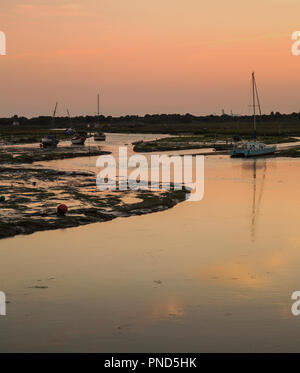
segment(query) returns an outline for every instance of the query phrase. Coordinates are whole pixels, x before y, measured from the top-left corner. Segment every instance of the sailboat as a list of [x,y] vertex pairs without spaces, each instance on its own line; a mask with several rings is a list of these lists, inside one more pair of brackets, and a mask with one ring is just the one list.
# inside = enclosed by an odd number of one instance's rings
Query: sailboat
[[240,142],[236,144],[230,153],[230,157],[252,157],[265,155],[272,154],[276,151],[276,146],[269,146],[263,143],[256,140],[256,99],[259,109],[259,113],[261,116],[261,110],[260,105],[254,71],[252,74],[252,81],[253,103],[253,113],[254,127],[253,140],[246,142]]
[[[57,136],[52,135],[48,135],[48,136],[43,137],[40,144],[40,147],[46,148],[47,147],[57,147],[59,140],[55,137]],[[56,103],[54,111],[52,117],[52,127],[54,127],[54,122],[57,109],[58,103]]]
[[[99,131],[94,134],[94,141],[105,141],[106,139],[106,135],[101,131]],[[98,93],[97,110],[97,114],[99,123],[100,122],[99,118],[100,114],[99,95]]]

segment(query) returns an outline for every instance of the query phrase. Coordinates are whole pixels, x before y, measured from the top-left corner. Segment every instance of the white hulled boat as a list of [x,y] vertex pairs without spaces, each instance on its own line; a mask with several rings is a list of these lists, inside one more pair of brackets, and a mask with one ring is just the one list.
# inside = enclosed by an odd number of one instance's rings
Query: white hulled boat
[[253,140],[245,142],[238,142],[230,153],[230,157],[253,157],[265,155],[272,154],[276,151],[276,146],[269,146],[263,143],[256,140],[256,99],[259,108],[259,112],[261,116],[261,110],[260,105],[254,71],[252,74],[252,81],[253,103],[253,111],[254,127]]
[[71,140],[72,144],[75,145],[84,145],[87,138],[87,135],[85,134],[78,134],[74,136]]

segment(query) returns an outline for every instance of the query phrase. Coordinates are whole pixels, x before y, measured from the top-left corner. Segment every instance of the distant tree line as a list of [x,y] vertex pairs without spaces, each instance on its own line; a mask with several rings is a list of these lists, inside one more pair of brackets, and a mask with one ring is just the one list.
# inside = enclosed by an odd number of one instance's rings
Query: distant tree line
[[[103,130],[110,132],[143,132],[148,133],[156,131],[158,133],[183,133],[187,132],[197,134],[209,132],[230,133],[241,133],[251,131],[253,121],[252,116],[247,115],[243,116],[221,115],[196,116],[188,113],[184,115],[176,114],[146,114],[145,116],[129,115],[117,117],[107,116],[78,116],[70,118],[68,117],[57,117],[53,120],[52,116],[41,116],[33,118],[19,117],[15,116],[11,118],[0,118],[0,128],[12,125],[16,118],[21,126],[43,128],[80,128],[90,126],[91,128],[100,124]],[[272,112],[268,115],[263,115],[258,118],[258,131],[262,132],[266,131],[270,134],[276,134],[284,132],[300,133],[300,113],[282,114],[278,112]]]

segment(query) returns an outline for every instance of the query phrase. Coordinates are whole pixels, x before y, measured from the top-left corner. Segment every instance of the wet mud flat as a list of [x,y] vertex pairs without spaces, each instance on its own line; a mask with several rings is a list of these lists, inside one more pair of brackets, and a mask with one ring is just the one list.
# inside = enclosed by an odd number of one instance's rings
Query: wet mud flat
[[31,164],[35,162],[55,160],[81,157],[98,156],[108,154],[111,152],[104,151],[98,146],[87,146],[72,146],[41,148],[37,146],[33,147],[28,146],[24,146],[4,147],[0,148],[0,164]]
[[[0,202],[0,238],[10,237],[21,234],[29,234],[39,231],[68,228],[98,222],[108,221],[120,217],[139,215],[166,210],[186,199],[187,190],[160,190],[156,191],[144,190],[134,191],[130,190],[124,191],[101,191],[97,189],[95,173],[82,171],[61,171],[37,165],[0,165],[0,191],[5,200]],[[57,211],[58,204],[66,204],[69,212],[64,216],[58,216]]]

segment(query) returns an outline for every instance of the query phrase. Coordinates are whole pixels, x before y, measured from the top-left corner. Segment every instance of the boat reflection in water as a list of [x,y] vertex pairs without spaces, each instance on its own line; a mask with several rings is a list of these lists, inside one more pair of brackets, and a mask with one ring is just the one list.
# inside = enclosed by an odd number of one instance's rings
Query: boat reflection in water
[[[252,207],[251,230],[251,239],[253,243],[255,240],[256,225],[260,210],[261,202],[263,194],[265,181],[266,177],[267,164],[266,160],[262,160],[258,166],[257,161],[255,158],[252,165],[253,169],[253,192]],[[258,167],[262,169],[262,178],[259,184],[257,186],[257,171]]]

